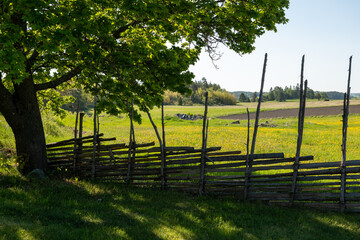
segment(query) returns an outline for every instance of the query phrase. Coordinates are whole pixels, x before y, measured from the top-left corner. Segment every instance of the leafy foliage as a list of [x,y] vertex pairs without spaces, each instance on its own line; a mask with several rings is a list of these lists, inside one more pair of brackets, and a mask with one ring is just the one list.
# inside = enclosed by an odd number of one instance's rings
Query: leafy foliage
[[[16,143],[17,154],[30,157],[26,172],[36,168],[45,169],[47,164],[45,146],[45,137],[39,108],[43,103],[62,114],[60,107],[64,102],[55,88],[81,88],[97,97],[97,109],[114,115],[127,111],[131,100],[142,110],[161,104],[165,89],[185,94],[191,92],[187,87],[195,76],[188,70],[198,59],[202,49],[205,49],[214,61],[219,55],[216,50],[217,44],[223,44],[238,53],[248,53],[253,50],[255,39],[267,30],[276,30],[276,24],[286,23],[285,10],[289,4],[289,0],[226,1],[222,0],[165,0],[160,2],[156,0],[141,1],[127,0],[3,0],[0,4],[0,111],[14,132]],[[135,120],[141,121],[140,115],[136,112],[134,116]]]
[[206,91],[209,92],[208,105],[236,105],[236,97],[220,87],[220,85],[212,83],[207,82],[206,78],[202,78],[202,81],[194,81],[189,87],[192,91],[191,95],[189,96],[169,91],[166,91],[164,95],[164,104],[169,105],[173,105],[177,104],[180,105],[205,104],[205,98],[204,96]]
[[[219,55],[216,51],[217,44],[221,43],[239,53],[250,53],[254,48],[255,38],[263,34],[265,30],[276,30],[275,24],[288,22],[283,11],[289,4],[287,0],[265,1],[189,1],[185,0],[175,1],[165,1],[160,5],[156,0],[146,1],[114,0],[100,1],[71,0],[55,1],[6,0],[1,3],[0,46],[0,70],[3,84],[9,91],[13,91],[13,85],[31,77],[39,91],[56,87],[76,76],[76,83],[82,85],[85,90],[99,97],[99,109],[115,114],[127,109],[128,99],[133,98],[136,104],[141,106],[144,102],[151,107],[159,104],[166,89],[183,93],[189,93],[187,87],[194,75],[187,68],[196,62],[203,47],[215,60]],[[62,105],[56,100],[60,96],[51,90],[45,97],[56,105]]]

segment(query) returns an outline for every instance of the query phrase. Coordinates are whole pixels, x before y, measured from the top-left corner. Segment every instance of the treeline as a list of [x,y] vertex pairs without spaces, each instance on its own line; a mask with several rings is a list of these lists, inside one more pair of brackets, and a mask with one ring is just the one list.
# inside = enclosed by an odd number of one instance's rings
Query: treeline
[[[208,91],[208,105],[236,105],[237,101],[236,97],[220,87],[220,85],[213,83],[208,83],[206,79],[202,78],[203,79],[199,81],[195,81],[188,87],[192,90],[192,94],[189,96],[181,95],[180,93],[169,91],[165,91],[164,96],[163,95],[165,105],[182,105],[205,104],[205,92]],[[91,111],[94,107],[94,100],[92,96],[80,88],[73,88],[75,89],[70,89],[59,92],[61,96],[71,97],[72,101],[62,105],[61,108],[65,110],[73,112],[77,110],[78,106],[80,111]]]
[[176,92],[166,91],[164,95],[164,105],[183,105],[204,104],[205,102],[205,92],[208,91],[208,105],[236,105],[237,101],[236,97],[220,87],[220,85],[213,83],[208,83],[206,79],[202,78],[203,79],[199,81],[195,81],[188,87],[192,90],[192,94],[189,96],[182,95]]
[[[289,99],[299,99],[300,93],[300,87],[301,86],[297,85],[295,86],[291,86],[283,88],[278,86],[274,87],[275,88],[270,88],[270,92],[264,93],[263,97],[263,101],[276,101],[283,102]],[[311,88],[307,88],[307,94],[306,94],[308,99],[315,99],[328,101],[329,97],[326,92],[313,91]],[[248,95],[244,93],[240,93],[239,98],[239,102],[255,102],[257,99],[258,95],[255,91],[251,96],[248,96]]]

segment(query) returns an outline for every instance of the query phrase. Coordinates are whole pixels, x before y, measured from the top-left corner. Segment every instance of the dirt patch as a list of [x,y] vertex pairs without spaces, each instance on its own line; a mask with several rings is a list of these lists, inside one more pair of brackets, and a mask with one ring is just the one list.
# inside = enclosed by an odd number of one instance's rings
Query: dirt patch
[[[327,107],[306,108],[305,115],[306,116],[319,116],[338,115],[343,113],[343,106],[331,106]],[[281,109],[269,111],[264,111],[260,112],[260,118],[280,118],[297,117],[298,115],[298,109],[294,108],[295,109]],[[247,119],[247,114],[245,113],[243,114],[236,114],[225,116],[218,117],[218,118],[223,119],[242,120]],[[350,114],[353,113],[360,113],[360,105],[351,105],[350,108]],[[250,118],[253,119],[255,118],[255,113],[250,113]]]

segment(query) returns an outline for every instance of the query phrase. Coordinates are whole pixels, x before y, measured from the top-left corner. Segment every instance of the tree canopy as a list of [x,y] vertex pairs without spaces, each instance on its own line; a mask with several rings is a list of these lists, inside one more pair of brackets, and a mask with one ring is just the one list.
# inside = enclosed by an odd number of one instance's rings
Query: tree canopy
[[[276,24],[286,24],[285,11],[289,4],[288,0],[153,0],[144,1],[132,0],[3,0],[0,5],[0,111],[14,131],[18,154],[27,156],[32,167],[44,168],[46,156],[44,148],[45,141],[43,136],[29,144],[25,135],[43,135],[41,119],[37,99],[46,99],[58,107],[59,94],[52,89],[80,86],[99,98],[98,108],[113,114],[126,110],[130,97],[140,106],[145,103],[149,107],[160,104],[163,93],[166,89],[183,93],[189,92],[188,86],[194,76],[187,68],[198,60],[200,52],[204,49],[214,61],[219,57],[216,48],[218,44],[223,44],[238,53],[250,53],[254,48],[255,39],[268,30],[276,31]],[[34,127],[24,129],[30,118]],[[43,161],[35,166],[34,161]],[[37,151],[43,152],[35,157]]]

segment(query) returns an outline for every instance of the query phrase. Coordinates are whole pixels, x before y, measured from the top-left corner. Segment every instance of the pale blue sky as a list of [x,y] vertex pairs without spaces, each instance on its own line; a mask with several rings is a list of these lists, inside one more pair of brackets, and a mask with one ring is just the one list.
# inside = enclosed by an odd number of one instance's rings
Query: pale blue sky
[[360,93],[360,0],[290,0],[290,8],[286,11],[289,22],[285,25],[278,25],[278,31],[266,33],[257,40],[255,45],[256,49],[253,53],[241,56],[221,46],[220,51],[224,53],[221,59],[215,63],[220,68],[216,70],[206,53],[202,54],[199,62],[191,68],[199,81],[203,76],[210,82],[219,84],[228,91],[259,91],[264,54],[268,52],[268,61],[265,85],[265,91],[268,91],[270,87],[295,85],[299,82],[301,58],[305,53],[305,77],[309,82],[309,87],[318,91],[335,91],[346,92],[349,56],[353,55],[351,92]]

